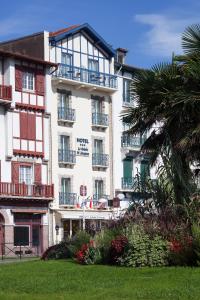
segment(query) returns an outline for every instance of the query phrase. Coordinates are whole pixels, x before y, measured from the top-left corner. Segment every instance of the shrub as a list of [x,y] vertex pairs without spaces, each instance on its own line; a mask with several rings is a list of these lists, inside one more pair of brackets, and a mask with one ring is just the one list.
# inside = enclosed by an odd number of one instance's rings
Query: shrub
[[64,241],[52,246],[47,249],[42,255],[41,259],[45,260],[52,259],[59,259],[70,258],[71,256],[71,254],[69,248],[69,242]]
[[90,236],[87,232],[83,231],[79,231],[70,241],[69,249],[71,257],[75,257],[75,255],[79,249],[80,249],[83,244],[88,244],[90,240]]
[[169,251],[170,249],[169,256],[169,263],[170,265],[185,266],[189,265],[191,266],[195,264],[195,257],[193,247],[193,241],[192,236],[188,235],[186,236],[184,236],[172,239],[169,244]]
[[128,243],[128,239],[125,236],[121,235],[119,236],[117,236],[113,241],[112,239],[111,244],[109,252],[109,257],[108,259],[110,263],[115,264],[117,263],[119,257],[123,255],[125,248]]
[[110,261],[110,248],[112,240],[113,240],[122,233],[122,231],[121,227],[117,227],[119,228],[107,228],[95,236],[95,240],[96,244],[99,249],[101,253],[102,261],[104,263],[109,263]]
[[77,251],[75,255],[77,262],[81,263],[82,264],[88,264],[86,265],[98,263],[101,261],[101,257],[99,249],[95,247],[94,241],[91,240],[88,244],[84,244],[82,245],[80,250]]
[[167,257],[168,251],[167,242],[157,235],[158,236],[151,237],[145,233],[144,228],[137,225],[133,225],[128,228],[127,233],[128,243],[122,256],[117,259],[118,263],[122,266],[136,267],[153,266],[162,266],[167,264]]
[[192,226],[192,230],[193,244],[193,248],[195,256],[195,260],[197,265],[200,266],[200,226],[197,224],[193,224]]

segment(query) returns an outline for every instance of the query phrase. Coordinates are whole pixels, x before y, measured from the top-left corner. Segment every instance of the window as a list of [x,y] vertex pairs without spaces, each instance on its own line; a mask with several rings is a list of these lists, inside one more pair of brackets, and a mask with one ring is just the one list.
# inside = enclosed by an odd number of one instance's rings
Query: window
[[72,54],[62,52],[61,59],[61,63],[64,64],[71,66],[72,64]]
[[130,87],[130,80],[126,79],[124,79],[123,82],[123,102],[125,103],[129,103],[131,102]]
[[104,188],[103,180],[95,180],[95,195],[97,199],[97,200],[101,198],[102,196],[103,198],[104,190],[103,192]]
[[21,165],[19,169],[20,173],[19,176],[20,174],[19,179],[19,183],[25,183],[27,185],[31,185],[32,183],[32,168],[31,166],[27,166],[23,165],[25,166]]
[[59,108],[65,110],[63,109],[68,109],[69,107],[69,99],[68,94],[64,93],[58,93],[58,106]]
[[23,89],[29,90],[33,90],[35,89],[34,82],[34,73],[29,71],[24,71],[26,72],[23,72],[22,80],[23,84],[23,86],[22,84]]
[[14,229],[14,246],[28,246],[29,244],[29,226],[15,226]]
[[92,102],[92,106],[93,112],[98,113],[102,113],[103,111],[103,102],[100,100],[94,100],[93,98]]
[[92,71],[98,72],[99,70],[99,62],[97,60],[89,59],[88,62],[88,69]]
[[71,149],[70,148],[70,137],[65,135],[61,135],[60,138],[59,145],[59,149],[63,151]]
[[94,142],[94,153],[97,154],[103,154],[103,141],[99,139],[95,139]]
[[61,192],[64,194],[70,193],[71,191],[71,182],[70,178],[62,178],[61,181]]

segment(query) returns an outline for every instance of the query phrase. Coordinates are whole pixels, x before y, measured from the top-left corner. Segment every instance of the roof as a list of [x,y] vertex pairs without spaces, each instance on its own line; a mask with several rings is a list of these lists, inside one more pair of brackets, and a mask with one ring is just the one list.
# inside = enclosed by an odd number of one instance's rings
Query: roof
[[59,31],[51,32],[49,33],[49,37],[53,37],[58,35],[61,34],[65,33],[80,26],[81,25],[73,25],[67,28],[57,30]]
[[115,55],[115,51],[112,47],[112,46],[107,43],[88,23],[85,23],[81,25],[73,25],[64,29],[61,29],[57,31],[53,32],[50,33],[49,38],[50,36],[50,41],[55,43],[60,41],[61,40],[73,35],[81,31],[85,32],[87,34],[92,38],[95,43],[97,48],[99,47],[100,48],[104,50],[108,55],[108,56],[112,57]]
[[42,60],[26,55],[20,54],[22,53],[14,52],[7,51],[5,50],[0,48],[0,55],[8,57],[13,57],[18,59],[22,59],[33,62],[45,65],[54,66],[55,66],[56,68],[57,64],[47,61]]

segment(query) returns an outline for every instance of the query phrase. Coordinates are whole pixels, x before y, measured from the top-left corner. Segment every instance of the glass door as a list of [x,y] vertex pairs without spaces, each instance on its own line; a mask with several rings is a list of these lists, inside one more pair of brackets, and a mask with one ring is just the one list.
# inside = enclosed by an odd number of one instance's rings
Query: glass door
[[62,70],[62,76],[65,77],[70,78],[70,80],[73,76],[73,58],[72,54],[67,53],[63,53],[63,51],[61,56]]
[[88,61],[89,77],[89,82],[96,84],[99,80],[100,79],[99,76],[98,71],[99,73],[99,62],[97,60],[89,59]]
[[95,197],[97,201],[101,198],[103,197],[103,180],[95,180]]
[[20,166],[19,183],[22,183],[26,185],[26,188],[22,187],[24,193],[24,189],[28,195],[31,195],[32,191],[32,167],[30,166]]

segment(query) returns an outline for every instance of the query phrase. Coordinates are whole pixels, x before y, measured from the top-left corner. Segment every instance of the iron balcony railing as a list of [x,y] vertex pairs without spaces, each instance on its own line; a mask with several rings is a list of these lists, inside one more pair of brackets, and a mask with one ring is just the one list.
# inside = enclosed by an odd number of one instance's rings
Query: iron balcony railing
[[121,138],[121,147],[141,147],[143,143],[144,143],[146,139],[144,137],[134,136],[130,134],[123,134]]
[[12,87],[10,86],[0,85],[0,99],[7,100],[7,101],[11,101],[12,99]]
[[77,194],[75,193],[71,193],[59,192],[59,204],[62,205],[76,205],[77,203]]
[[109,164],[109,155],[105,154],[93,153],[92,156],[92,165],[94,166],[98,166],[107,167]]
[[0,196],[16,196],[23,197],[27,197],[49,198],[53,198],[54,196],[54,186],[52,185],[37,184],[33,185],[28,185],[24,183],[16,183],[0,182]]
[[116,89],[117,87],[117,76],[91,70],[84,68],[76,67],[71,65],[63,64],[59,64],[58,70],[55,72],[54,76],[69,79],[87,83],[98,85],[104,87],[112,88]]
[[[107,208],[105,207],[110,207],[112,206],[110,201],[109,200],[109,196],[104,194],[94,194],[93,197],[93,207],[102,207],[100,206]],[[100,199],[104,199],[108,201],[106,202],[102,202],[102,200],[99,202]]]
[[58,152],[58,161],[61,163],[70,163],[75,164],[76,162],[76,151],[72,150],[64,149],[59,149]]
[[133,189],[134,185],[134,178],[130,177],[122,177],[121,181],[122,189]]
[[92,124],[98,126],[108,126],[109,124],[109,119],[107,114],[102,113],[98,113],[94,112],[96,113],[92,113]]
[[75,110],[70,108],[63,108],[59,107],[58,110],[58,120],[64,120],[74,122],[75,120]]

